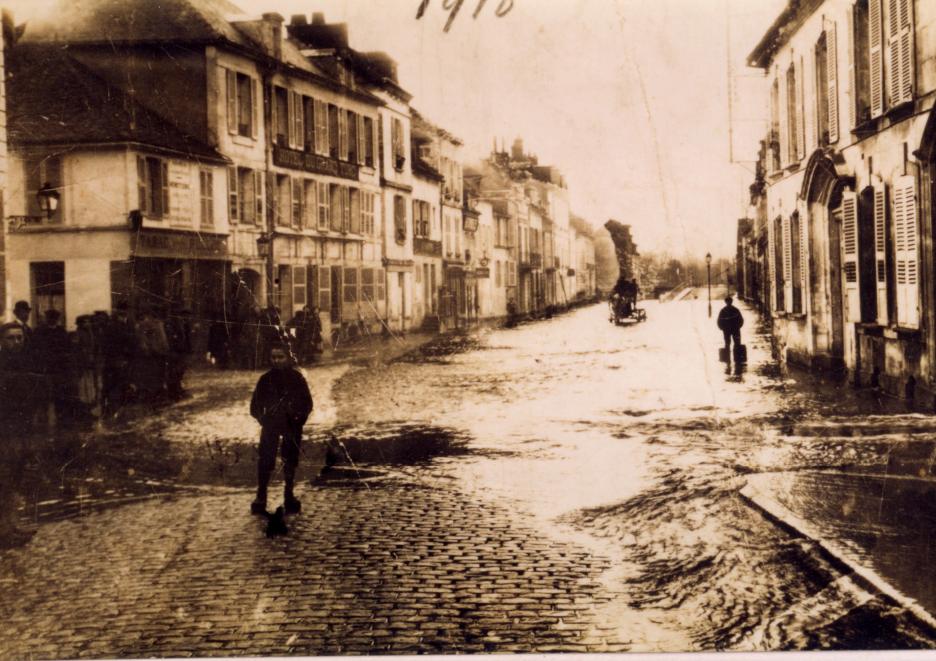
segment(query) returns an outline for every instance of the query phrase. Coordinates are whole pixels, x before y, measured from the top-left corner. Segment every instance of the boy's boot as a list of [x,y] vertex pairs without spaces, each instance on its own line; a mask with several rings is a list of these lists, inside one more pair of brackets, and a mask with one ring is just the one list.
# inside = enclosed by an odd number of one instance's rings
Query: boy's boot
[[252,515],[263,515],[267,514],[267,490],[265,486],[258,488],[256,499],[251,504],[250,509]]
[[295,477],[296,467],[286,465],[284,468],[284,509],[287,514],[294,514],[301,512],[301,502],[295,497],[293,492]]

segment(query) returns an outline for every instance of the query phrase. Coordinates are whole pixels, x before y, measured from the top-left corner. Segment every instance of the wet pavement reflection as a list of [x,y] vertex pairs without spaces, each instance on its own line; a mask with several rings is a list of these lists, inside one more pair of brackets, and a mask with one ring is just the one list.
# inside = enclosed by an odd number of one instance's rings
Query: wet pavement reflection
[[[936,426],[928,417],[907,412],[900,404],[805,374],[790,374],[772,362],[766,335],[756,330],[756,316],[747,309],[748,365],[718,363],[720,337],[700,300],[665,304],[647,303],[649,322],[619,328],[608,323],[601,305],[540,323],[487,332],[478,339],[442,343],[388,367],[378,375],[361,371],[348,374],[337,386],[340,420],[386,424],[405,416],[409,423],[463,430],[469,452],[456,462],[447,457],[413,473],[421,481],[455,478],[482,497],[507,502],[559,538],[571,536],[614,559],[617,569],[607,580],[626,597],[606,614],[628,633],[644,632],[642,649],[774,649],[932,646],[932,638],[912,617],[858,588],[841,587],[842,571],[738,496],[749,475],[816,468],[837,471],[885,471],[893,456],[893,438],[928,433]],[[905,555],[929,553],[925,539],[914,549],[903,545],[902,567],[919,566]],[[816,483],[802,488],[818,501],[837,484]],[[811,516],[834,519],[835,512],[805,506]],[[830,534],[847,535],[847,530],[830,528]],[[903,506],[892,501],[894,518]],[[878,563],[876,553],[863,558]],[[872,488],[863,499],[874,500]]]

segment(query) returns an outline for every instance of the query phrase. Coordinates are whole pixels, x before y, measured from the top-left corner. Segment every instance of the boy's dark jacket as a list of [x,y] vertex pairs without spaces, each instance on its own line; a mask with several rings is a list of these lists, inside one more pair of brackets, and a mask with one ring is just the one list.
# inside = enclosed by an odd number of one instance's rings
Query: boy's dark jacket
[[293,368],[271,369],[259,378],[253,394],[250,407],[250,413],[263,427],[284,430],[300,429],[305,423],[313,408],[312,396],[305,378],[299,371]]
[[720,330],[727,332],[732,332],[740,330],[744,323],[743,317],[738,309],[730,305],[726,305],[718,314],[717,324]]

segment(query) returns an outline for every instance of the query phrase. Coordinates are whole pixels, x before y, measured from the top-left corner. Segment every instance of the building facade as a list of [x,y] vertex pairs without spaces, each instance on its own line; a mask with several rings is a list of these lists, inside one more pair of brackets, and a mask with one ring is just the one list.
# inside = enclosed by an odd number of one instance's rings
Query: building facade
[[934,144],[936,133],[932,110],[936,81],[936,5],[922,0],[818,0],[789,3],[753,51],[749,63],[763,70],[768,77],[770,126],[764,155],[763,200],[766,223],[766,276],[774,337],[782,356],[792,362],[844,372],[857,384],[878,386],[888,392],[932,403],[936,371],[932,257]]

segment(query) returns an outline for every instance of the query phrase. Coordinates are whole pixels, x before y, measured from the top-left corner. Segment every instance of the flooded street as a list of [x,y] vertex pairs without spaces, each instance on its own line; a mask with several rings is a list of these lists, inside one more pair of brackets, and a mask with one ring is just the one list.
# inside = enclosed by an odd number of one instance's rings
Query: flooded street
[[[902,609],[860,588],[811,543],[768,519],[739,493],[751,477],[765,478],[800,501],[801,512],[820,521],[830,536],[866,550],[861,557],[900,580],[928,556],[928,539],[901,544],[887,529],[912,503],[896,489],[885,506],[878,502],[884,473],[894,473],[895,457],[912,455],[907,439],[927,440],[936,426],[929,417],[899,411],[894,403],[843,386],[815,383],[806,375],[782,375],[772,362],[766,337],[757,333],[756,315],[746,309],[750,366],[739,374],[716,360],[720,336],[707,316],[704,300],[648,305],[649,322],[621,328],[608,323],[605,306],[594,306],[545,322],[486,332],[476,342],[401,361],[378,371],[354,370],[338,383],[339,419],[351,427],[334,432],[359,441],[360,426],[420,425],[458,438],[462,452],[400,469],[421,483],[441,484],[453,479],[480,498],[506,502],[558,538],[571,537],[613,559],[615,569],[603,578],[620,598],[606,608],[608,618],[634,641],[634,650],[914,647],[932,642]],[[850,502],[851,524],[841,521],[845,501]],[[924,521],[932,508],[926,504],[916,517]],[[371,464],[391,458],[370,456]]]
[[877,395],[778,369],[753,312],[744,308],[749,364],[740,371],[717,362],[720,337],[701,300],[647,304],[648,321],[627,326],[610,325],[604,304],[512,328],[386,343],[384,353],[308,370],[315,403],[300,463],[302,513],[289,518],[289,536],[268,541],[261,521],[247,513],[255,482],[257,428],[246,409],[256,372],[203,372],[192,375],[192,398],[114,432],[50,440],[26,471],[35,484],[22,511],[35,530],[27,545],[0,553],[0,583],[21,595],[0,612],[13,625],[0,640],[0,657],[377,653],[395,652],[658,651],[932,648],[936,585],[927,571],[935,512],[931,496],[936,458],[936,422]]

